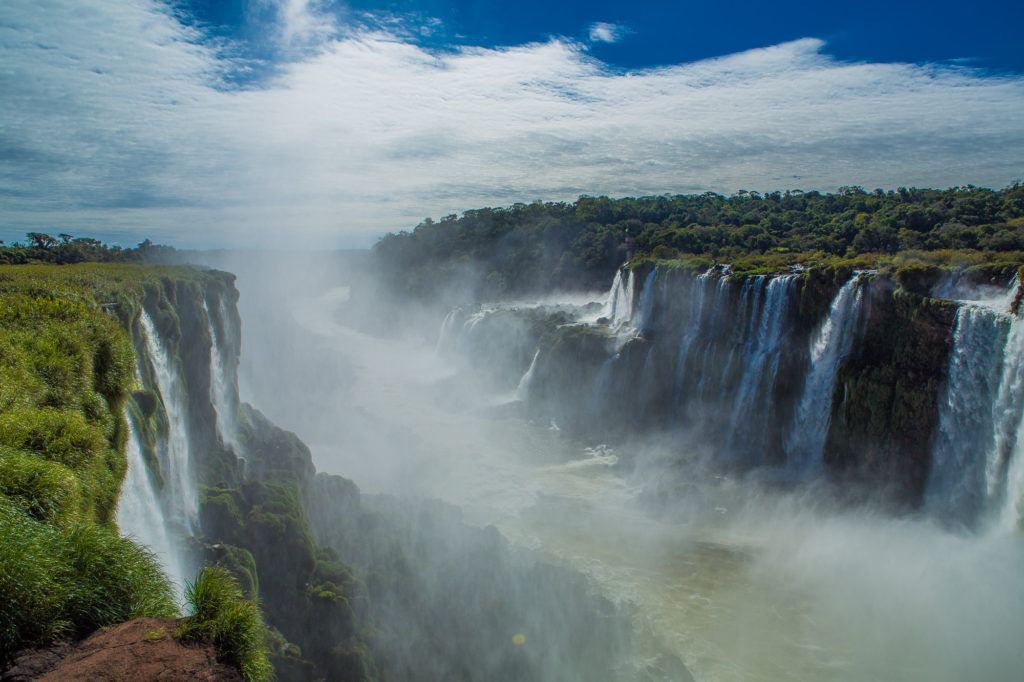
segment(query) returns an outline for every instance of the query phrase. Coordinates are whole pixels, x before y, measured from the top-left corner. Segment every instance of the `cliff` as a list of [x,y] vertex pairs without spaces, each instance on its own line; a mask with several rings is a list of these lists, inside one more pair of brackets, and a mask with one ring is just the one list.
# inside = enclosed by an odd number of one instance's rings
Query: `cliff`
[[[449,316],[442,330],[442,343],[457,348],[489,374],[506,363],[519,370],[517,397],[524,401],[526,415],[545,424],[550,421],[594,442],[658,436],[678,444],[680,460],[741,474],[761,469],[770,480],[790,481],[826,478],[841,498],[872,498],[910,509],[922,507],[932,467],[934,437],[940,425],[940,397],[947,388],[951,347],[961,304],[954,299],[1005,292],[1018,267],[1012,264],[981,264],[964,268],[887,257],[772,270],[752,261],[738,268],[697,259],[670,261],[639,260],[618,272],[603,309],[503,308],[500,329],[508,329],[518,314],[520,328],[533,331],[505,343],[491,341],[494,313],[466,311],[460,325]],[[1005,305],[1004,317],[1019,297],[1019,286]],[[881,269],[856,271],[853,266],[869,263]]]
[[[590,593],[586,581],[575,573],[541,565],[512,551],[494,529],[480,530],[463,525],[456,511],[443,505],[361,495],[349,480],[317,473],[308,448],[293,434],[276,427],[255,408],[238,400],[237,373],[241,334],[232,277],[224,272],[179,269],[181,278],[164,271],[144,287],[140,304],[124,308],[122,322],[132,333],[141,384],[129,405],[132,430],[149,475],[136,486],[162,509],[170,562],[186,577],[202,562],[228,569],[249,597],[259,598],[269,630],[270,657],[280,680],[440,679],[455,676],[468,679],[609,679],[630,643],[628,616]],[[567,656],[581,662],[567,678],[560,663]],[[514,644],[517,633],[529,639],[529,647]],[[159,543],[159,533],[139,529]]]
[[[124,414],[149,413],[147,419],[157,422],[156,395],[139,388],[130,330],[154,292],[164,292],[169,283],[202,290],[207,276],[197,271],[116,266],[83,265],[72,267],[33,266],[0,268],[0,458],[0,524],[4,541],[0,545],[0,665],[6,665],[18,650],[62,640],[75,641],[99,629],[139,617],[169,618],[178,614],[177,590],[149,548],[117,532],[123,516],[122,483],[126,475],[149,477],[128,460],[134,431]],[[234,593],[231,580],[225,577],[219,592],[226,597],[203,619],[196,613],[182,622],[193,625],[217,620],[227,608],[236,614],[232,628],[235,633],[263,633],[257,608]],[[237,660],[247,679],[265,679],[260,670],[262,642],[241,650],[211,638],[217,658],[244,652],[249,667]],[[153,459],[152,480],[160,481],[159,463]],[[202,601],[189,591],[189,604],[194,608]]]

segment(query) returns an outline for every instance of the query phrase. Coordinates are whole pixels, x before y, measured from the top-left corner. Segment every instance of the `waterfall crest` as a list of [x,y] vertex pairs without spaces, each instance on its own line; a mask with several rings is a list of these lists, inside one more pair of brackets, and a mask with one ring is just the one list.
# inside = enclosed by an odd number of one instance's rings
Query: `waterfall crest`
[[830,307],[828,315],[813,336],[810,345],[810,362],[801,396],[787,440],[787,468],[805,478],[818,474],[822,466],[822,455],[829,424],[837,369],[851,349],[863,298],[860,273],[856,273],[836,294]]
[[1007,294],[986,300],[960,301],[953,335],[947,380],[939,404],[939,423],[932,449],[932,462],[925,495],[926,508],[932,513],[949,522],[972,526],[986,523],[1011,530],[1020,524],[1020,505],[1024,488],[1024,424],[1024,320],[1008,311],[1018,286],[1015,279]]
[[635,274],[631,269],[624,278],[622,269],[618,269],[605,305],[604,316],[610,320],[613,326],[620,326],[628,323],[632,320],[634,311],[634,288]]
[[167,418],[167,437],[158,444],[161,469],[164,475],[165,485],[163,497],[170,521],[180,525],[190,534],[196,527],[198,508],[197,482],[194,472],[188,431],[186,397],[176,363],[167,350],[150,315],[144,310],[140,315],[140,325],[148,357],[152,365],[156,386],[150,387],[159,392]]

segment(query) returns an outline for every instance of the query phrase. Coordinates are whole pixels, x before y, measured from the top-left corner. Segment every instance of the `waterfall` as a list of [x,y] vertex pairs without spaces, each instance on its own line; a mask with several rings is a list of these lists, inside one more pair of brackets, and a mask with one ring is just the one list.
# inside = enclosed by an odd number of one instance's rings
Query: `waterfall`
[[963,304],[958,311],[954,329],[946,384],[939,401],[939,420],[932,448],[931,467],[924,502],[930,512],[945,519],[972,523],[988,504],[987,454],[995,448],[995,414],[1004,350],[1010,326],[1009,316],[977,306]]
[[450,311],[443,320],[439,333],[437,342],[435,348],[435,354],[441,354],[449,345],[449,337],[456,324],[456,320],[462,313],[462,308],[455,308]]
[[1008,311],[1017,289],[1016,278],[1006,292],[986,300],[960,301],[954,329],[946,383],[939,401],[939,420],[932,448],[931,467],[925,493],[925,508],[944,520],[971,526],[984,522],[1010,530],[1020,523],[1020,505],[1024,488],[1024,427],[1024,320]]
[[735,322],[729,309],[730,289],[730,278],[724,274],[719,277],[711,298],[711,304],[706,329],[702,329],[701,339],[703,348],[700,358],[697,393],[701,401],[707,403],[711,397],[709,387],[715,383],[713,378],[723,376],[722,367],[716,355],[716,336],[724,331],[731,336],[730,323]]
[[163,494],[170,517],[169,521],[181,524],[190,532],[194,530],[198,507],[196,479],[193,473],[186,416],[186,398],[179,374],[149,314],[144,310],[139,317],[147,352],[153,367],[157,390],[161,397],[166,414],[168,430],[166,439],[160,443],[159,451],[165,483]]
[[674,379],[675,401],[677,405],[682,403],[684,396],[683,388],[686,375],[685,371],[694,342],[701,336],[707,284],[715,269],[711,268],[696,278],[690,292],[685,311],[682,317],[682,334],[676,353],[675,375]]
[[[236,456],[245,456],[239,440],[237,416],[238,412],[237,395],[227,374],[228,361],[224,356],[225,345],[219,337],[205,301],[203,301],[203,308],[209,322],[209,331],[211,338],[210,360],[211,376],[211,401],[215,409],[217,430],[222,442],[234,452]],[[226,319],[221,302],[221,319]]]
[[128,434],[125,449],[127,464],[127,472],[123,483],[116,513],[116,522],[122,533],[145,545],[152,551],[175,586],[176,596],[180,600],[186,575],[181,554],[173,544],[167,530],[162,507],[157,491],[154,487],[138,440],[138,436],[131,418],[127,416]]
[[540,353],[539,347],[533,357],[528,369],[518,383],[515,393],[515,399],[523,401],[528,399],[531,385]]
[[762,278],[755,278],[759,294],[754,301],[763,301],[750,315],[751,322],[743,349],[742,372],[738,387],[735,391],[729,424],[729,452],[743,447],[762,456],[765,450],[764,443],[772,425],[766,422],[772,413],[773,395],[778,372],[780,356],[785,335],[793,282],[798,278],[794,275],[783,275],[770,278],[766,286]]
[[651,326],[654,300],[655,296],[655,286],[657,277],[658,269],[654,268],[649,273],[645,279],[642,289],[635,327],[641,331],[647,331]]
[[856,273],[839,291],[831,305],[827,316],[812,338],[810,346],[810,365],[786,445],[787,465],[793,472],[806,476],[816,474],[822,464],[822,453],[831,415],[833,391],[838,367],[851,348],[863,297],[860,273]]
[[631,269],[625,278],[621,268],[616,273],[611,290],[605,305],[604,317],[608,318],[613,326],[621,325],[629,322],[633,318],[634,286],[635,275]]

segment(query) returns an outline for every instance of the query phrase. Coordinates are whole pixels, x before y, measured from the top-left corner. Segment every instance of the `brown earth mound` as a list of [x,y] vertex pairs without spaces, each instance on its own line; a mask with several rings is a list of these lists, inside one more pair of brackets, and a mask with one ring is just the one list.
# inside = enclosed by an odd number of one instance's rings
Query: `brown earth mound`
[[27,652],[18,657],[12,667],[0,677],[5,682],[36,680],[43,682],[123,682],[213,680],[242,681],[238,671],[217,661],[214,647],[205,645],[185,645],[174,638],[177,620],[141,618],[99,631],[77,644]]

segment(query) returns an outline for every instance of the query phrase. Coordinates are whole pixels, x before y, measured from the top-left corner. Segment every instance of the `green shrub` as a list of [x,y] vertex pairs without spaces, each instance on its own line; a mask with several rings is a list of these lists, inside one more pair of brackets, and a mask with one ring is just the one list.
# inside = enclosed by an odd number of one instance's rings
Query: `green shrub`
[[109,529],[98,525],[76,527],[66,535],[66,558],[75,578],[70,590],[66,612],[79,633],[88,633],[103,625],[122,622],[144,615],[163,617],[174,617],[176,610],[170,585],[150,551]]
[[83,635],[102,627],[138,617],[172,617],[177,614],[170,585],[149,551],[120,536],[111,528],[94,524],[63,528],[35,520],[4,497],[0,497],[0,606],[0,666],[20,649],[47,644],[60,635]]
[[68,584],[64,581],[65,573],[62,555],[56,550],[59,545],[59,533],[52,527],[38,522],[0,498],[0,628],[0,668],[20,649],[30,646],[48,643],[71,628],[62,606],[66,601]]
[[82,413],[45,407],[16,409],[0,415],[0,443],[13,448],[31,451],[46,459],[58,462],[72,469],[84,467],[106,449],[107,443],[101,428],[88,423]]
[[273,679],[273,671],[268,659],[267,634],[259,609],[255,602],[245,599],[237,582],[229,571],[221,567],[207,567],[201,570],[195,581],[186,587],[186,599],[192,610],[192,615],[182,622],[178,634],[179,638],[188,641],[202,641],[214,644],[222,661],[238,668],[245,679],[254,682]]
[[82,504],[79,480],[71,470],[56,462],[47,461],[33,454],[0,446],[0,493],[35,519],[57,524],[77,520]]

